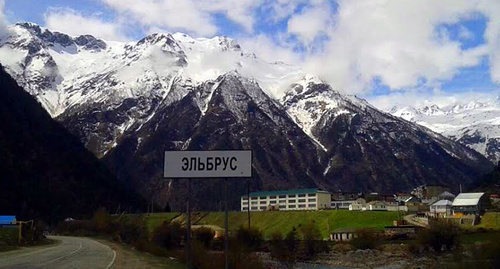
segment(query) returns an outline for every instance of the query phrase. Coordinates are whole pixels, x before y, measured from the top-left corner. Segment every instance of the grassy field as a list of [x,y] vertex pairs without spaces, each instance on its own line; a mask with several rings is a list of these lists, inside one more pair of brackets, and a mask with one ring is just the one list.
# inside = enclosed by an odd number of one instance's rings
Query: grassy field
[[500,230],[500,212],[487,212],[485,214],[481,220],[481,223],[477,226],[475,227],[480,228],[489,229]]
[[[371,228],[382,229],[388,225],[392,225],[394,220],[402,218],[398,216],[398,212],[382,212],[371,211],[361,212],[337,210],[339,211],[277,211],[251,212],[251,226],[257,228],[263,232],[265,237],[268,239],[273,232],[279,231],[285,234],[294,228],[312,221],[316,222],[320,230],[323,237],[327,239],[329,232],[339,228]],[[195,220],[196,224],[201,225],[215,225],[220,227],[224,227],[224,212],[212,212],[205,214],[201,214],[201,218]],[[230,212],[229,219],[230,231],[235,230],[241,226],[246,226],[248,222],[247,212]],[[147,224],[150,229],[154,228],[165,220],[172,217],[175,213],[153,214],[147,219]]]
[[147,228],[150,232],[151,231],[156,227],[160,225],[165,221],[170,221],[175,218],[181,215],[181,213],[172,212],[170,213],[159,213],[149,214],[145,217],[146,221]]

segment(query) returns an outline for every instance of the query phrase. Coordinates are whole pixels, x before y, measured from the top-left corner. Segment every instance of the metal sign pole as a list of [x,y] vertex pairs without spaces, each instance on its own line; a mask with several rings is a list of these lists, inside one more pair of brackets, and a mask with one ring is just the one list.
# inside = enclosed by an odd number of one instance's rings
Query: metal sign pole
[[186,246],[185,250],[186,254],[186,268],[191,269],[192,268],[191,263],[191,235],[191,214],[190,210],[191,190],[191,178],[189,178],[188,181],[188,189],[187,208],[187,212],[186,233]]
[[229,267],[228,250],[229,252],[229,236],[228,217],[228,178],[225,178],[225,269],[228,269]]

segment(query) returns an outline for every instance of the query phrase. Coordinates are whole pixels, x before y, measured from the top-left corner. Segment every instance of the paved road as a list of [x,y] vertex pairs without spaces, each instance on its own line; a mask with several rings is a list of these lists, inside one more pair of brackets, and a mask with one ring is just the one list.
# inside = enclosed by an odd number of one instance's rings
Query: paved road
[[0,253],[0,268],[38,268],[42,269],[47,268],[98,268],[109,269],[113,264],[116,257],[116,252],[107,246],[88,238],[53,236],[51,238],[62,242],[59,244],[45,247],[29,248],[4,253]]
[[416,215],[415,214],[412,214],[404,216],[404,218],[407,222],[408,223],[412,225],[418,226],[426,228],[428,225],[420,222],[415,219]]

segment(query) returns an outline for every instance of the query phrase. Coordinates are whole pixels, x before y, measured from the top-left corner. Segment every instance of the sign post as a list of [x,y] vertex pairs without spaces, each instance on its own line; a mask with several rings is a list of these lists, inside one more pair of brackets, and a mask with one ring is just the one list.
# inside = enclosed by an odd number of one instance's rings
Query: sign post
[[186,241],[186,260],[187,268],[191,269],[190,242],[191,233],[190,228],[191,223],[190,216],[191,178],[225,178],[225,268],[227,269],[229,264],[228,254],[229,248],[228,199],[228,178],[252,178],[252,152],[249,150],[225,150],[223,151],[166,151],[164,163],[164,178],[188,178],[188,184],[187,214]]

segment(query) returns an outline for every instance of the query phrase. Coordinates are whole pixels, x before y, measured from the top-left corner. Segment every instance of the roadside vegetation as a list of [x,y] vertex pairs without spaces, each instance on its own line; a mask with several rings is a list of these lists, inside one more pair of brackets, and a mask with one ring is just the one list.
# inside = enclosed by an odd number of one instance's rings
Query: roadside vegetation
[[44,228],[44,224],[40,221],[36,221],[33,226],[29,225],[23,225],[22,238],[21,242],[19,242],[19,230],[18,226],[8,227],[0,227],[0,251],[6,251],[13,250],[21,246],[34,246],[48,244],[53,243],[52,241],[47,239],[43,234]]

